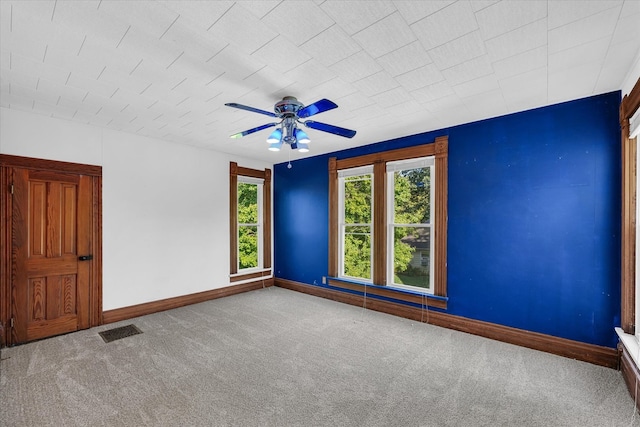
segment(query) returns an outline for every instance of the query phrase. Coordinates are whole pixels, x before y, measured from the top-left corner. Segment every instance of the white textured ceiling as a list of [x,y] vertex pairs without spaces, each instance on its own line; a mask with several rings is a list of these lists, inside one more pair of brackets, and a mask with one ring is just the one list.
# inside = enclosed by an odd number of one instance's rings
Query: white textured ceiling
[[278,153],[266,151],[269,129],[235,140],[228,135],[273,121],[265,116],[223,106],[231,101],[270,111],[281,97],[291,94],[307,105],[325,97],[337,103],[340,108],[314,116],[315,120],[358,131],[352,140],[309,129],[311,155],[372,143],[619,89],[640,50],[640,0],[573,1],[165,1],[114,1],[110,0],[0,1],[0,106],[278,163],[301,155],[287,148]]

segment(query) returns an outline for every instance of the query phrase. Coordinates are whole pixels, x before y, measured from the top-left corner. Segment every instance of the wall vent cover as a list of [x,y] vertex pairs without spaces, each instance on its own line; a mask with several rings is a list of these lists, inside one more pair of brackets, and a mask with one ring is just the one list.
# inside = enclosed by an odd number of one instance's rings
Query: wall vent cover
[[119,327],[101,332],[98,334],[101,336],[105,343],[108,343],[116,340],[135,335],[143,333],[142,331],[132,324],[120,327]]

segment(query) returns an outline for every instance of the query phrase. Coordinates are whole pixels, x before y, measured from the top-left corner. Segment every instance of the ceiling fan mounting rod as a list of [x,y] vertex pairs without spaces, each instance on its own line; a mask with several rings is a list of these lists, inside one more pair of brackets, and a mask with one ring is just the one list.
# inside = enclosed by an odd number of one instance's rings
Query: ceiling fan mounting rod
[[295,133],[296,125],[296,121],[294,116],[288,116],[284,117],[282,125],[283,142],[287,144],[293,144],[296,140]]

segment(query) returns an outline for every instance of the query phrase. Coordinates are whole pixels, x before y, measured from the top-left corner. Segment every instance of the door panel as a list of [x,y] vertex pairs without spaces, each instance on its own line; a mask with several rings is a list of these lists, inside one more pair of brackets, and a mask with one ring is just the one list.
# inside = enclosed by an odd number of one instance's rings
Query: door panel
[[85,176],[14,168],[13,173],[14,190],[12,224],[13,277],[15,330],[17,343],[25,342],[89,327],[90,262],[78,262],[78,255],[91,255],[92,207],[92,192],[91,177]]

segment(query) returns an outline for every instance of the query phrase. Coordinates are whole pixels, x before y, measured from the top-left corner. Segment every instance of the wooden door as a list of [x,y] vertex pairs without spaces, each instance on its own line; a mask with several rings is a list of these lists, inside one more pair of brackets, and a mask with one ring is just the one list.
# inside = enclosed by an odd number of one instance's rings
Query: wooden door
[[90,309],[92,229],[93,206],[92,199],[92,177],[83,175],[40,170],[12,168],[13,191],[12,206],[12,307],[14,323],[14,344],[26,342],[90,327]]

